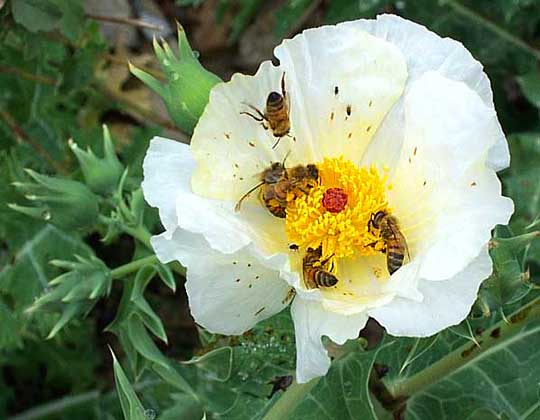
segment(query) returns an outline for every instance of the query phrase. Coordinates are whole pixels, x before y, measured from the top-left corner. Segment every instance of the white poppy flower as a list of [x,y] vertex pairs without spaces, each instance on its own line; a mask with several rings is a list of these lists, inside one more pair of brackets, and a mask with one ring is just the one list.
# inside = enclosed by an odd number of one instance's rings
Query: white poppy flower
[[[158,207],[165,232],[151,239],[156,253],[163,262],[177,260],[187,267],[187,291],[194,320],[213,333],[240,334],[292,303],[297,349],[297,380],[301,383],[326,373],[331,363],[321,340],[323,335],[340,344],[357,336],[369,317],[375,318],[391,335],[424,337],[461,322],[468,315],[482,281],[491,274],[492,265],[486,248],[494,225],[507,223],[513,211],[513,201],[503,196],[496,172],[509,164],[508,146],[495,113],[489,81],[481,66],[459,42],[441,38],[421,26],[395,16],[383,15],[374,20],[362,20],[308,30],[274,49],[280,66],[265,61],[254,76],[235,74],[230,82],[217,85],[195,130],[190,147],[168,139],[153,138],[145,160],[143,190],[149,204]],[[314,163],[318,169],[318,184],[305,192],[287,197],[286,218],[274,217],[254,192],[236,213],[236,202],[260,181],[260,173],[274,162],[284,162],[287,168]],[[250,105],[263,111],[268,94],[280,90],[283,76],[290,109],[290,132],[276,145],[272,130],[244,113],[254,112]],[[390,276],[380,232],[370,221],[379,210],[395,216],[409,250],[403,265]],[[302,272],[302,260],[308,248],[320,248],[322,267],[339,281],[332,287],[308,287]]]

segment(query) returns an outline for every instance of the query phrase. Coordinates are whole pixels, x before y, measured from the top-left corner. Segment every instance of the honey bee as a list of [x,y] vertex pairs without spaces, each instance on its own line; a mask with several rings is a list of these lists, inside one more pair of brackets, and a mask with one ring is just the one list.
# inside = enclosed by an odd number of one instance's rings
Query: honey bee
[[338,279],[331,272],[326,270],[325,266],[327,265],[329,259],[321,262],[322,252],[322,247],[320,246],[316,249],[308,248],[306,254],[303,259],[303,274],[307,287],[311,289],[316,288],[326,288],[335,286],[338,282]]
[[388,272],[392,275],[396,271],[403,265],[405,254],[410,258],[406,241],[404,235],[402,234],[396,217],[391,215],[384,211],[379,211],[376,213],[372,214],[369,224],[374,228],[380,230],[381,237],[385,243],[385,249],[382,251],[385,252]]
[[318,184],[318,170],[315,164],[299,165],[289,169],[285,168],[284,163],[275,162],[267,169],[262,172],[260,176],[260,182],[254,187],[242,196],[235,206],[235,211],[240,211],[241,205],[244,199],[248,197],[255,189],[261,188],[260,197],[266,208],[275,216],[281,218],[285,218],[287,204],[290,199],[290,193],[296,197],[302,194],[307,194],[311,188]]
[[284,72],[281,81],[281,93],[273,91],[267,96],[264,112],[262,112],[257,108],[249,104],[245,104],[257,114],[255,115],[249,112],[241,112],[241,113],[249,116],[258,122],[260,122],[265,130],[270,128],[274,137],[278,138],[272,148],[273,150],[284,136],[289,136],[290,129],[289,110],[289,100],[285,88],[285,74]]

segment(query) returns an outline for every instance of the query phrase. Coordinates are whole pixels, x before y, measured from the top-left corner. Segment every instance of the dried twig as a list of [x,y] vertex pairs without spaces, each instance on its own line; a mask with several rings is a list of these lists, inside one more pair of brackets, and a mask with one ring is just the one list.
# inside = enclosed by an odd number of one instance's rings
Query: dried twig
[[[135,64],[137,68],[146,72],[150,74],[159,80],[163,81],[167,81],[166,76],[160,70],[154,69],[138,64]],[[114,54],[107,53],[102,56],[110,61],[115,63],[124,65],[128,68],[128,59],[120,57]]]
[[68,170],[60,162],[56,161],[42,145],[37,142],[33,141],[16,121],[13,117],[8,111],[4,110],[0,110],[0,116],[5,122],[12,132],[15,137],[19,142],[28,144],[41,156],[59,173],[63,174],[67,174]]
[[150,121],[169,130],[174,131],[179,134],[179,141],[185,143],[189,143],[189,135],[181,131],[169,120],[143,107],[134,101],[131,100],[99,83],[95,83],[94,86],[100,93],[118,103],[128,110],[130,114],[143,123]]
[[118,17],[98,15],[90,14],[86,14],[86,17],[90,19],[106,22],[121,24],[160,31],[164,30],[164,26],[152,24],[140,20],[127,17]]
[[0,73],[9,74],[13,74],[18,76],[24,79],[47,85],[57,85],[58,81],[50,77],[35,74],[31,73],[19,68],[0,65]]

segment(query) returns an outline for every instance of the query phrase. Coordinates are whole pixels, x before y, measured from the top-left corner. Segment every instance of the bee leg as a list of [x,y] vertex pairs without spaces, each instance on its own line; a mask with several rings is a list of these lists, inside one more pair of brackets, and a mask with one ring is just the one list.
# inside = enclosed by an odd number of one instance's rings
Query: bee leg
[[244,114],[249,116],[259,122],[266,121],[267,121],[267,117],[257,108],[247,103],[242,103],[248,107],[258,115],[255,115],[249,112],[244,111],[239,114]]
[[[377,241],[366,245],[366,246],[371,247],[375,249],[375,247],[378,242],[379,241]],[[387,248],[385,244],[384,248],[380,249],[379,251],[383,253],[386,253]]]
[[370,232],[373,232],[373,230],[378,230],[379,228],[379,227],[375,225],[375,220],[373,212],[368,223],[368,228]]
[[247,115],[249,116],[258,122],[263,122],[264,120],[265,119],[258,116],[252,114],[252,113],[244,111],[239,114]]
[[286,97],[285,80],[285,72],[284,72],[281,79],[281,89],[282,95],[285,99]]
[[278,139],[272,147],[272,149],[275,149],[283,137],[284,136],[279,137]]

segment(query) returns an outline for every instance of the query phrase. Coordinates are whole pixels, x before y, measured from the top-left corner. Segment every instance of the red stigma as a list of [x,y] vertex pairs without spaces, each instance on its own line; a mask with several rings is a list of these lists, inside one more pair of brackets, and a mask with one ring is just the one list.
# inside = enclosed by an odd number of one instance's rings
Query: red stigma
[[328,211],[332,213],[338,213],[342,211],[345,207],[347,203],[348,197],[344,190],[340,188],[329,188],[324,194],[322,201],[323,207]]

